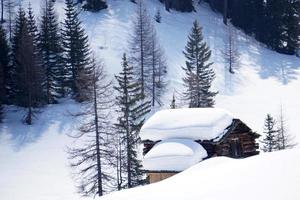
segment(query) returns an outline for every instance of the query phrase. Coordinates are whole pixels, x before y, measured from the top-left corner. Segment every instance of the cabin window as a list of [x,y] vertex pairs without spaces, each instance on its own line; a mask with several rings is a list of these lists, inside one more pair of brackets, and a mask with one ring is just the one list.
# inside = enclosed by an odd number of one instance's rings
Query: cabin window
[[239,158],[242,157],[242,152],[241,143],[239,138],[234,138],[230,140],[230,151],[231,157],[235,158]]

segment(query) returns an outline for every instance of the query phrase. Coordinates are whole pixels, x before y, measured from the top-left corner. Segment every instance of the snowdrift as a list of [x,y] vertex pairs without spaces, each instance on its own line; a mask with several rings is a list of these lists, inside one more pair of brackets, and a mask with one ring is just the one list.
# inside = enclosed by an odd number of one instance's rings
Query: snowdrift
[[264,154],[245,159],[232,159],[223,157],[219,157],[206,160],[194,166],[183,172],[163,181],[145,186],[113,193],[100,198],[102,200],[154,200],[194,200],[198,199],[205,200],[254,200],[252,199],[261,200],[300,200],[300,149],[295,149],[271,153]]
[[144,169],[151,171],[182,171],[198,163],[207,157],[207,153],[205,149],[199,144],[191,140],[185,139],[167,139],[156,144],[144,157],[143,161],[143,165]]

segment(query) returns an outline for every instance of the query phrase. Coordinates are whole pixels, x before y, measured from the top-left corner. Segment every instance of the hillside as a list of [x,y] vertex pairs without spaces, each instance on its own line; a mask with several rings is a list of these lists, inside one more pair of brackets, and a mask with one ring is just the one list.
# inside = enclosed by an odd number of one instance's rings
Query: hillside
[[175,200],[179,199],[192,200],[198,199],[207,200],[240,200],[265,199],[280,200],[284,199],[295,200],[300,198],[300,194],[298,190],[300,182],[300,171],[299,173],[300,162],[299,158],[300,152],[297,148],[297,150],[288,150],[280,152],[268,153],[246,159],[238,160],[223,157],[213,158],[203,161],[181,173],[170,178],[150,185],[122,191],[109,194],[99,199],[108,200],[121,200],[125,199],[140,200],[165,199],[171,199]]
[[[239,117],[258,133],[262,133],[264,118],[268,112],[275,116],[279,114],[280,105],[282,104],[289,132],[296,137],[296,141],[300,142],[300,128],[299,124],[300,98],[300,59],[295,56],[282,55],[268,49],[250,37],[238,30],[238,45],[241,56],[239,69],[232,79],[232,89],[229,91],[224,89],[224,62],[221,56],[227,29],[223,24],[221,16],[211,11],[206,4],[200,5],[195,13],[166,12],[157,0],[152,0],[147,2],[150,13],[153,17],[156,9],[160,8],[162,16],[162,24],[156,24],[157,32],[168,59],[168,91],[164,96],[164,108],[168,108],[175,89],[178,100],[182,85],[182,79],[183,72],[181,68],[184,64],[184,57],[182,53],[193,21],[197,19],[203,28],[204,36],[212,51],[212,59],[217,77],[212,88],[219,91],[216,101],[216,106],[227,109],[235,115]],[[61,104],[48,106],[40,111],[36,116],[38,120],[31,126],[26,126],[21,123],[24,114],[22,109],[14,107],[7,107],[7,114],[2,125],[0,124],[0,199],[5,200],[51,200],[82,199],[75,191],[74,183],[68,163],[66,151],[66,145],[70,145],[73,141],[66,135],[75,130],[78,121],[69,114],[78,111],[79,105],[69,100],[63,100]],[[108,0],[109,8],[98,13],[82,12],[81,18],[88,34],[90,43],[97,57],[101,58],[105,63],[107,72],[112,76],[119,72],[122,52],[126,52],[128,37],[130,33],[130,20],[136,6],[128,0]],[[156,191],[158,187],[163,189],[174,190],[173,182],[177,183],[177,178],[183,186],[189,178],[193,177],[195,172],[200,177],[208,172],[206,178],[220,176],[222,171],[227,172],[222,184],[226,185],[230,174],[238,180],[231,167],[243,169],[238,174],[248,173],[250,168],[252,172],[247,177],[254,176],[249,185],[255,185],[262,190],[267,182],[261,182],[254,178],[259,177],[264,170],[259,167],[264,165],[267,169],[278,163],[274,169],[287,172],[276,177],[282,179],[282,183],[294,180],[294,186],[299,185],[299,154],[298,150],[275,153],[269,159],[267,155],[243,161],[236,161],[223,158],[213,160],[200,164],[186,173],[177,176],[170,180],[170,186],[166,187],[169,180],[140,190],[134,189],[138,195],[140,191]],[[200,187],[205,192],[199,194],[198,198],[218,199],[213,193],[220,194],[225,191],[214,192],[217,187],[198,185],[198,178],[195,187],[186,188],[186,192],[198,192]],[[57,0],[57,9],[61,20],[63,17],[63,0]],[[32,0],[33,7],[36,15],[40,13],[40,0]],[[291,193],[297,194],[296,188],[290,188]],[[266,179],[271,177],[271,171],[265,175]],[[134,192],[124,192],[125,195],[134,195]],[[24,0],[23,5],[27,5],[28,0]],[[227,197],[230,193],[223,193]],[[268,159],[273,160],[269,164]],[[172,196],[166,196],[168,200]],[[118,193],[114,194],[118,198]],[[202,168],[206,169],[200,172]]]

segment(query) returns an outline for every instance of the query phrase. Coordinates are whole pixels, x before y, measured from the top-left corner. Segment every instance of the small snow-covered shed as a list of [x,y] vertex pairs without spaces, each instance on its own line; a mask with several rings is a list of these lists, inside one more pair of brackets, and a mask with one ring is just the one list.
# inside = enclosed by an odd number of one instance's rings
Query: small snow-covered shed
[[163,110],[156,113],[149,119],[146,122],[142,128],[140,135],[144,145],[144,152],[143,166],[149,175],[150,183],[159,181],[180,172],[205,159],[215,156],[226,156],[234,158],[242,158],[258,154],[258,143],[255,141],[260,135],[254,132],[244,123],[225,110],[217,108],[184,108],[182,109],[175,109]]

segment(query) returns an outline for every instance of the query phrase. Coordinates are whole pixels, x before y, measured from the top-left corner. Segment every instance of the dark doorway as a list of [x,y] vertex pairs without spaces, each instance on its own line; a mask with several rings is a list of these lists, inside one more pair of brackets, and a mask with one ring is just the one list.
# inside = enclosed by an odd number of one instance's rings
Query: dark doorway
[[239,158],[242,157],[242,152],[241,143],[239,138],[234,138],[230,140],[230,151],[231,157],[235,158]]

